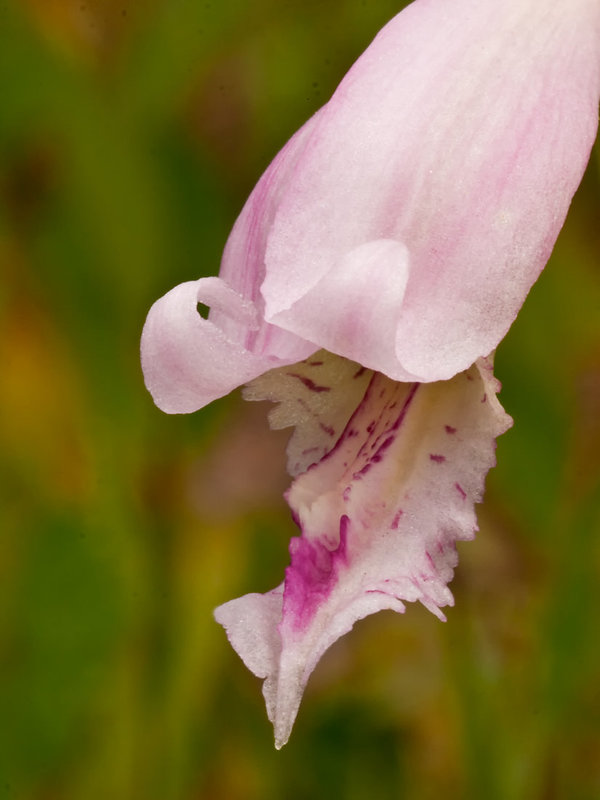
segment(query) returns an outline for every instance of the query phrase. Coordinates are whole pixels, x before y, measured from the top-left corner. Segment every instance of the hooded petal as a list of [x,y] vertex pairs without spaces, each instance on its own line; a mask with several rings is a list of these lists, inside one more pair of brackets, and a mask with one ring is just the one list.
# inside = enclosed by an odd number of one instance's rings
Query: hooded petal
[[[268,321],[399,380],[435,380],[449,378],[495,348],[510,326],[527,293],[548,258],[586,164],[597,128],[600,81],[600,3],[593,0],[417,0],[389,23],[353,67],[304,137],[293,170],[263,206],[267,211],[266,275],[262,288]],[[356,313],[356,287],[347,280],[347,264],[352,263],[367,309],[385,308],[380,334],[368,325],[370,312]],[[373,259],[366,243],[394,239],[407,255],[403,260],[390,254]],[[372,281],[364,283],[355,259],[361,248]]]
[[440,607],[453,603],[447,585],[457,561],[455,541],[472,538],[476,527],[474,504],[481,500],[486,472],[495,462],[495,438],[512,424],[495,397],[498,387],[488,363],[483,361],[449,381],[426,384],[399,384],[378,373],[371,373],[365,394],[334,447],[323,458],[295,480],[286,497],[302,533],[290,543],[291,560],[284,586],[264,595],[252,594],[227,603],[216,610],[216,619],[226,628],[230,641],[250,669],[265,680],[263,688],[269,716],[274,725],[277,747],[287,742],[307,680],[321,656],[334,641],[352,628],[355,621],[385,607],[404,612],[404,601],[419,601],[443,619]]
[[[213,337],[203,344],[179,335],[178,342],[153,340],[152,352],[174,351],[178,365],[195,360],[197,372],[150,363],[149,349],[143,359],[148,386],[163,386],[153,373],[163,373],[172,384],[165,387],[166,404],[174,410],[196,409],[254,372],[259,361],[234,357],[230,380],[214,378],[226,349],[211,344],[214,334],[253,356],[293,364],[323,346],[400,381],[447,379],[495,348],[513,320],[528,291],[547,260],[585,166],[596,131],[600,77],[600,2],[593,0],[416,0],[384,28],[343,80],[331,100],[291,138],[263,175],[242,211],[227,242],[221,266],[221,279],[256,310],[256,326],[250,327],[225,309],[211,309],[211,327],[191,325],[194,335]],[[149,327],[158,335],[167,328],[153,324]],[[178,351],[188,345],[194,356]]]

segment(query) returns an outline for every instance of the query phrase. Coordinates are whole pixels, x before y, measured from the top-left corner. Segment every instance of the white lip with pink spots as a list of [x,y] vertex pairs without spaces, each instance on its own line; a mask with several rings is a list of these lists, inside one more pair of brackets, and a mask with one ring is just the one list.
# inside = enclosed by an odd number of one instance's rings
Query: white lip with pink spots
[[[215,618],[226,628],[230,641],[251,670],[265,679],[263,690],[279,747],[287,741],[308,677],[327,648],[359,619],[387,607],[403,613],[406,602],[419,601],[443,620],[441,608],[454,602],[447,586],[457,562],[456,541],[472,538],[477,527],[473,505],[481,500],[486,472],[495,462],[495,439],[512,424],[495,397],[499,387],[486,360],[449,381],[430,384],[403,384],[369,371],[362,377],[366,384],[354,410],[334,443],[317,422],[324,422],[327,408],[335,409],[339,397],[350,391],[357,366],[346,361],[345,370],[339,368],[339,358],[325,353],[322,358],[275,371],[258,379],[264,396],[280,401],[279,421],[297,405],[288,385],[279,399],[275,388],[283,372],[301,375],[305,392],[327,399],[325,406],[319,399],[320,415],[302,403],[312,427],[300,421],[294,446],[325,453],[296,478],[285,496],[302,534],[290,542],[291,563],[286,570],[284,585],[265,595],[248,595],[220,606]],[[255,386],[249,388],[253,397],[260,396]]]

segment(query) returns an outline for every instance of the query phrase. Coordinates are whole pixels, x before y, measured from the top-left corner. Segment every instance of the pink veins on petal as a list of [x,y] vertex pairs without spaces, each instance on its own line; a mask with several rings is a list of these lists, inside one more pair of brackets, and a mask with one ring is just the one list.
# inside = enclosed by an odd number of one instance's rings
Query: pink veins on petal
[[[362,397],[336,443],[322,458],[297,476],[285,496],[301,533],[290,545],[291,563],[286,571],[284,586],[264,595],[247,595],[216,609],[217,620],[225,626],[231,643],[252,671],[266,680],[263,688],[278,747],[287,742],[306,682],[321,656],[335,640],[350,630],[356,620],[386,608],[402,612],[406,601],[419,601],[443,620],[441,608],[453,602],[447,586],[457,562],[455,542],[473,537],[476,526],[474,503],[481,499],[485,474],[494,462],[494,439],[511,424],[494,396],[498,388],[488,363],[484,361],[449,381],[430,384],[401,384],[373,372]],[[439,454],[442,445],[448,457],[443,469],[429,454]],[[462,429],[461,437],[446,435],[446,424]],[[481,389],[487,389],[490,402],[481,405]],[[347,380],[354,382],[348,369]]]
[[[373,465],[379,464],[393,441],[420,386],[395,383],[376,373],[372,378],[365,395],[336,445],[319,463],[308,470],[309,480],[311,471],[318,477],[320,486],[324,489],[323,472],[330,470],[336,482],[336,493],[328,499],[332,507],[343,511],[342,505],[350,501],[353,484],[363,479]],[[295,519],[303,531],[302,537],[292,539],[290,545],[291,563],[286,572],[284,602],[295,630],[302,629],[327,597],[337,582],[341,564],[348,568],[350,556],[348,545],[348,534],[352,519],[345,513],[340,513],[338,539],[333,539],[329,520],[326,528],[314,530],[311,524],[304,525],[302,513],[294,508],[293,485],[287,496]],[[363,417],[371,417],[374,405],[379,413],[365,427]],[[340,482],[347,483],[340,493],[337,487]],[[397,513],[389,526],[393,527],[399,518]]]

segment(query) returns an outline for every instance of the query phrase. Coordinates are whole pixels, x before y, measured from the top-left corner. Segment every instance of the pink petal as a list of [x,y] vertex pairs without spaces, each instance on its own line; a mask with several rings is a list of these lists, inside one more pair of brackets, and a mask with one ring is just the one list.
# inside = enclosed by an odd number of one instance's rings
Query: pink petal
[[361,244],[340,257],[323,276],[318,283],[296,302],[290,314],[296,319],[300,317],[318,321],[318,336],[311,334],[326,349],[335,353],[352,354],[352,359],[373,369],[381,371],[395,380],[410,380],[415,377],[402,368],[396,356],[396,339],[399,315],[409,277],[409,253],[402,244],[392,239],[381,239]]
[[[234,225],[225,247],[221,263],[220,277],[240,295],[255,304],[259,317],[259,324],[253,331],[246,331],[245,346],[257,354],[272,353],[289,363],[294,363],[318,348],[316,344],[310,349],[302,339],[264,320],[264,302],[260,289],[265,277],[264,257],[267,243],[267,239],[282,192],[292,179],[298,159],[319,118],[321,112],[317,112],[286,144],[271,163],[256,185]],[[227,331],[234,329],[234,334],[238,333],[236,324],[221,315],[218,310],[211,313],[210,318],[220,327]]]
[[455,541],[473,538],[476,527],[474,504],[482,499],[485,475],[494,462],[495,438],[512,424],[495,397],[498,387],[488,363],[483,361],[449,381],[426,384],[399,384],[378,373],[371,374],[367,391],[338,441],[325,457],[295,480],[286,497],[303,534],[290,544],[291,561],[283,587],[265,595],[248,595],[221,606],[215,613],[218,621],[225,626],[230,641],[250,669],[265,680],[263,689],[278,748],[287,742],[307,680],[321,656],[334,641],[352,628],[355,621],[385,607],[404,612],[404,601],[419,601],[443,619],[440,607],[453,603],[447,586],[457,561]]
[[[268,321],[397,379],[445,380],[493,350],[507,331],[528,292],[548,258],[586,164],[597,128],[600,85],[600,4],[595,0],[417,0],[389,23],[355,64],[304,136],[293,172],[286,172],[263,199],[263,226],[267,228],[266,275],[262,288]],[[372,259],[367,247],[363,252],[371,272],[370,287],[357,268],[357,286],[346,278],[345,268],[369,242],[392,239],[407,251],[411,269],[404,292],[406,262],[399,260],[395,285],[393,257]],[[383,304],[385,311],[381,326],[372,327],[372,313]],[[357,287],[365,288],[365,313],[357,309]],[[386,306],[386,291],[391,279],[392,293]],[[332,307],[333,319],[322,309]]]
[[[246,348],[243,340],[248,332],[259,329],[258,317],[254,304],[243,299],[219,278],[206,278],[178,285],[151,307],[143,330],[141,346],[142,364],[146,385],[158,407],[168,413],[184,413],[194,411],[275,366],[285,363],[285,359],[267,354],[257,355]],[[197,303],[204,303],[217,312],[221,321],[229,321],[227,334],[214,321],[202,319],[197,309]],[[297,340],[299,347],[287,354],[291,361],[303,357],[315,347]]]
[[[173,289],[151,307],[143,332],[141,346],[142,366],[147,387],[159,408],[168,413],[187,413],[198,409],[279,364],[295,363],[316,350],[317,346],[265,321],[263,300],[259,290],[264,277],[264,255],[266,237],[280,191],[292,172],[302,145],[318,118],[316,114],[284,147],[261,178],[247,202],[230,235],[222,259],[220,279],[210,278],[185,283]],[[209,322],[203,320],[196,311],[198,301],[210,306]]]
[[[195,336],[210,336],[204,344],[180,335],[151,345],[163,361],[152,367],[148,348],[143,360],[149,387],[157,387],[163,405],[177,411],[196,409],[255,372],[252,357],[239,366],[240,353],[291,364],[323,346],[398,380],[446,380],[495,348],[505,333],[549,255],[586,162],[595,135],[600,84],[600,4],[595,0],[417,0],[391,21],[345,77],[331,100],[288,142],[261,178],[234,226],[223,256],[220,276],[238,295],[255,306],[257,326],[249,327],[234,314],[213,309],[209,318],[216,328],[191,325]],[[223,341],[243,348],[233,357],[230,381],[211,360],[230,352]],[[169,337],[172,329],[153,320],[148,327]],[[171,350],[178,366],[165,364],[165,351]]]

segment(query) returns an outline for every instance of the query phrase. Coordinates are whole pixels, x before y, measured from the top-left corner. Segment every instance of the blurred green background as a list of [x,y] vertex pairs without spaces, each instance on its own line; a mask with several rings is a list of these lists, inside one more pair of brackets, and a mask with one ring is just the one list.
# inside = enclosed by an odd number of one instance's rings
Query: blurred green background
[[188,417],[169,417],[156,410],[144,388],[138,358],[139,333],[152,301],[180,281],[216,273],[227,233],[253,184],[284,141],[328,96],[351,63],[402,4],[391,0],[138,0],[1,0],[0,5],[0,643],[0,796],[20,800],[243,800],[323,798],[448,798],[597,800],[600,796],[600,417],[599,161],[594,157],[552,260],[496,357],[504,404],[517,423],[498,445],[499,466],[490,476],[477,541],[460,546],[461,562],[452,587],[457,601],[445,626],[419,606],[400,617],[388,612],[363,621],[327,654],[311,679],[291,742],[276,753],[257,680],[246,671],[212,618],[213,606],[247,591],[271,589],[282,579],[292,527],[283,499],[285,434],[268,433],[265,407],[232,397]]

